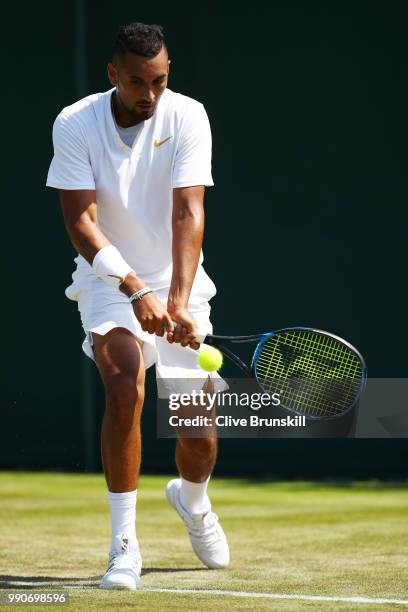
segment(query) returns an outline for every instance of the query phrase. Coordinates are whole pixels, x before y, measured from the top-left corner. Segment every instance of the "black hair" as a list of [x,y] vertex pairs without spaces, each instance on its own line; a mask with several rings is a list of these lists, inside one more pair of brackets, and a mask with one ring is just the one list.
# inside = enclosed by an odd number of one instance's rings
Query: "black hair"
[[119,56],[123,58],[127,51],[147,58],[155,57],[160,52],[163,47],[167,48],[164,41],[164,35],[162,26],[154,24],[150,25],[134,22],[120,27],[116,39],[114,51],[114,56]]

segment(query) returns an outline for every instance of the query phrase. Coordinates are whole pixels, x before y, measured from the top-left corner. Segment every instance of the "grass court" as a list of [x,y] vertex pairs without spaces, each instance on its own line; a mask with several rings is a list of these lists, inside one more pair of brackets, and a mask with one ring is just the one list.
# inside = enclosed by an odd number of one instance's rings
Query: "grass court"
[[[231,548],[231,566],[226,570],[206,570],[192,553],[184,525],[165,499],[164,488],[170,476],[142,476],[139,485],[137,512],[137,530],[144,568],[139,592],[98,590],[99,579],[105,570],[110,537],[108,502],[102,475],[2,472],[0,476],[1,503],[0,508],[0,587],[3,593],[35,589],[53,590],[66,589],[70,595],[70,606],[18,606],[22,610],[109,610],[126,609],[149,610],[275,610],[290,612],[323,610],[336,611],[408,610],[408,493],[406,484],[373,482],[275,482],[214,478],[209,489],[214,509],[220,518]],[[0,606],[3,610],[10,610],[10,606]],[[347,598],[364,598],[356,601]]]

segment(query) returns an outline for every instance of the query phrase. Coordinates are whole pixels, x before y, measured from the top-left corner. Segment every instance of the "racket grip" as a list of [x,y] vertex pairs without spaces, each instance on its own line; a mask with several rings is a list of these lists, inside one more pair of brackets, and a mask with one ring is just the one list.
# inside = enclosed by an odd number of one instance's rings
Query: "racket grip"
[[195,341],[199,343],[199,344],[203,344],[204,343],[207,336],[207,334],[198,333],[195,339]]

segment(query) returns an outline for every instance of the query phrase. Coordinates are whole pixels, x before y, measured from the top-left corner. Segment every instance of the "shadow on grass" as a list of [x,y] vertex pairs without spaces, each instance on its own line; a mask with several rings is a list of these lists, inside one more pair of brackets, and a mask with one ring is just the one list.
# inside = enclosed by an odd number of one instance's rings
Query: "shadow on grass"
[[[52,586],[59,586],[63,587],[68,585],[83,586],[93,586],[99,583],[101,576],[79,577],[37,576],[5,575],[0,575],[0,589],[22,589],[26,590],[39,588],[35,585],[37,584],[41,587],[46,584]],[[37,583],[35,584],[25,584],[28,583]]]
[[[101,575],[85,577],[81,577],[35,576],[7,575],[0,575],[0,589],[16,589],[28,590],[46,586],[61,587],[67,586],[86,587],[92,587],[99,586]],[[150,567],[142,570],[142,577],[152,573],[160,573],[164,574],[171,573],[209,571],[204,567],[162,568]]]
[[168,573],[191,572],[208,572],[208,568],[204,567],[197,567],[177,568],[157,568],[153,567],[147,568],[142,570],[142,577],[151,573],[162,573],[166,574]]

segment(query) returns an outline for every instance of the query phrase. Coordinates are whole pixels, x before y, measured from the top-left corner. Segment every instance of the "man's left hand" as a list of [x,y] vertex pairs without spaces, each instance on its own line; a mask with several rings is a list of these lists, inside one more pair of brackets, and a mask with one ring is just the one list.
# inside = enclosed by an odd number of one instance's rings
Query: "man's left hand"
[[167,339],[169,343],[179,343],[184,347],[189,346],[194,349],[199,349],[200,344],[194,341],[198,332],[196,323],[185,306],[176,306],[172,303],[168,303],[167,310],[175,324],[173,330],[167,332]]

